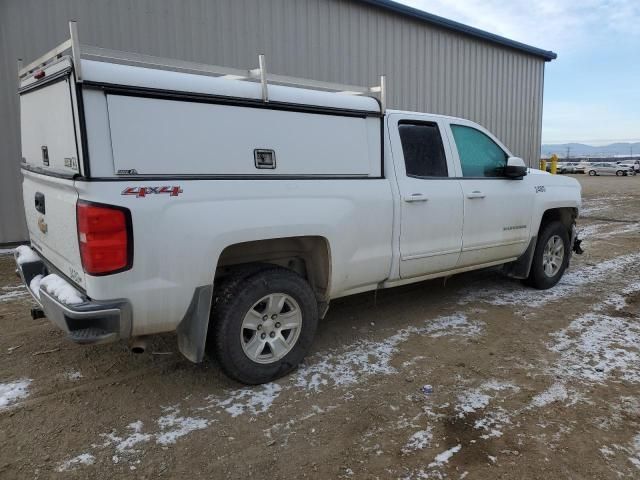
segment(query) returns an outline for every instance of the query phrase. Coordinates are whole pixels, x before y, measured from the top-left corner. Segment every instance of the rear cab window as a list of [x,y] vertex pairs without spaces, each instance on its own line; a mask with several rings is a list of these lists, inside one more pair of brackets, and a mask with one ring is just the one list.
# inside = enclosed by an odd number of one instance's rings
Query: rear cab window
[[404,120],[398,123],[398,129],[402,146],[406,172],[406,176],[417,178],[440,178],[449,176],[446,156],[439,128],[436,122]]

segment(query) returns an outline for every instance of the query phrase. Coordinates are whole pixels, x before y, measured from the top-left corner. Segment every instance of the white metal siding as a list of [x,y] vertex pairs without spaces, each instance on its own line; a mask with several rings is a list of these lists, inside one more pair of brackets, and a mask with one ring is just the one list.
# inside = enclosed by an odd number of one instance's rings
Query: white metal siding
[[22,216],[14,213],[21,208],[19,176],[20,137],[16,88],[16,58],[21,57],[28,61],[68,38],[68,20],[77,19],[81,42],[104,47],[242,68],[256,67],[258,53],[266,53],[270,72],[354,84],[378,84],[377,75],[388,75],[389,107],[460,116],[480,123],[500,137],[509,148],[532,164],[537,161],[540,151],[544,59],[438,27],[353,0],[115,0],[107,2],[99,0],[3,0],[0,5],[0,138],[0,243],[26,239],[26,230]]

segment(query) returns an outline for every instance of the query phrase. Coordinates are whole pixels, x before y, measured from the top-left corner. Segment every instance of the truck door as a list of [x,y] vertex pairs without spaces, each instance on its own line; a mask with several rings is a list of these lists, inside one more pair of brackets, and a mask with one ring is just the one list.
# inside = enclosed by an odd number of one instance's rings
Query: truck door
[[392,152],[400,199],[400,278],[408,278],[451,270],[458,262],[462,245],[463,202],[460,182],[456,177],[447,137],[442,135],[443,123],[438,117],[393,114],[388,117]]
[[510,153],[486,132],[471,122],[452,120],[447,131],[455,158],[459,160],[460,180],[464,196],[464,219],[462,252],[458,264],[458,268],[512,259],[521,255],[527,248],[529,241],[531,214],[535,192],[532,176],[526,176],[522,179],[509,179],[502,174]]

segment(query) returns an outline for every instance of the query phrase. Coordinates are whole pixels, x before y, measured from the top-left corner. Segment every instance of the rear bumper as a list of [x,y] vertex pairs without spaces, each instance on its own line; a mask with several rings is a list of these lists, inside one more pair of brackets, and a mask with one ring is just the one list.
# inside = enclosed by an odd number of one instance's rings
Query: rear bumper
[[66,302],[57,297],[55,293],[42,286],[36,277],[46,278],[50,273],[44,260],[31,247],[20,247],[14,254],[17,267],[17,272],[34,300],[42,309],[47,318],[67,333],[68,337],[74,342],[82,344],[93,344],[106,343],[129,337],[131,330],[131,309],[129,303],[125,300],[96,301],[89,298],[60,276],[57,282],[58,290],[63,289],[67,297],[77,297],[72,303]]

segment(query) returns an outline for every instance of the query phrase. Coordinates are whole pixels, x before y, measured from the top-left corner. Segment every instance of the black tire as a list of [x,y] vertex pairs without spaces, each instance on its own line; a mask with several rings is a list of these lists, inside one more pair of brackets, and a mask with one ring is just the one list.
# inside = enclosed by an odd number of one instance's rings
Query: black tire
[[[530,272],[528,277],[525,281],[526,284],[534,288],[544,290],[555,286],[562,277],[568,265],[570,254],[570,241],[568,232],[565,226],[559,221],[552,221],[542,226],[540,230],[538,237]],[[550,239],[555,235],[559,236],[562,241],[564,248],[564,255],[559,270],[551,277],[544,272],[543,261],[543,256],[545,247]]]
[[625,172],[624,172],[620,170],[616,171],[616,176],[621,176],[625,175]]
[[[313,291],[305,279],[293,271],[278,266],[267,266],[257,272],[233,277],[222,284],[215,292],[212,313],[208,346],[213,352],[225,374],[231,378],[245,384],[256,385],[272,381],[289,373],[296,368],[308,352],[314,337],[318,321],[318,311],[317,302]],[[271,363],[259,363],[249,358],[243,349],[241,337],[243,319],[249,310],[262,298],[273,293],[283,293],[290,296],[297,302],[302,314],[302,326],[298,337],[290,351],[282,358]]]
[[588,172],[589,176],[596,176],[596,172],[595,170],[591,170]]

